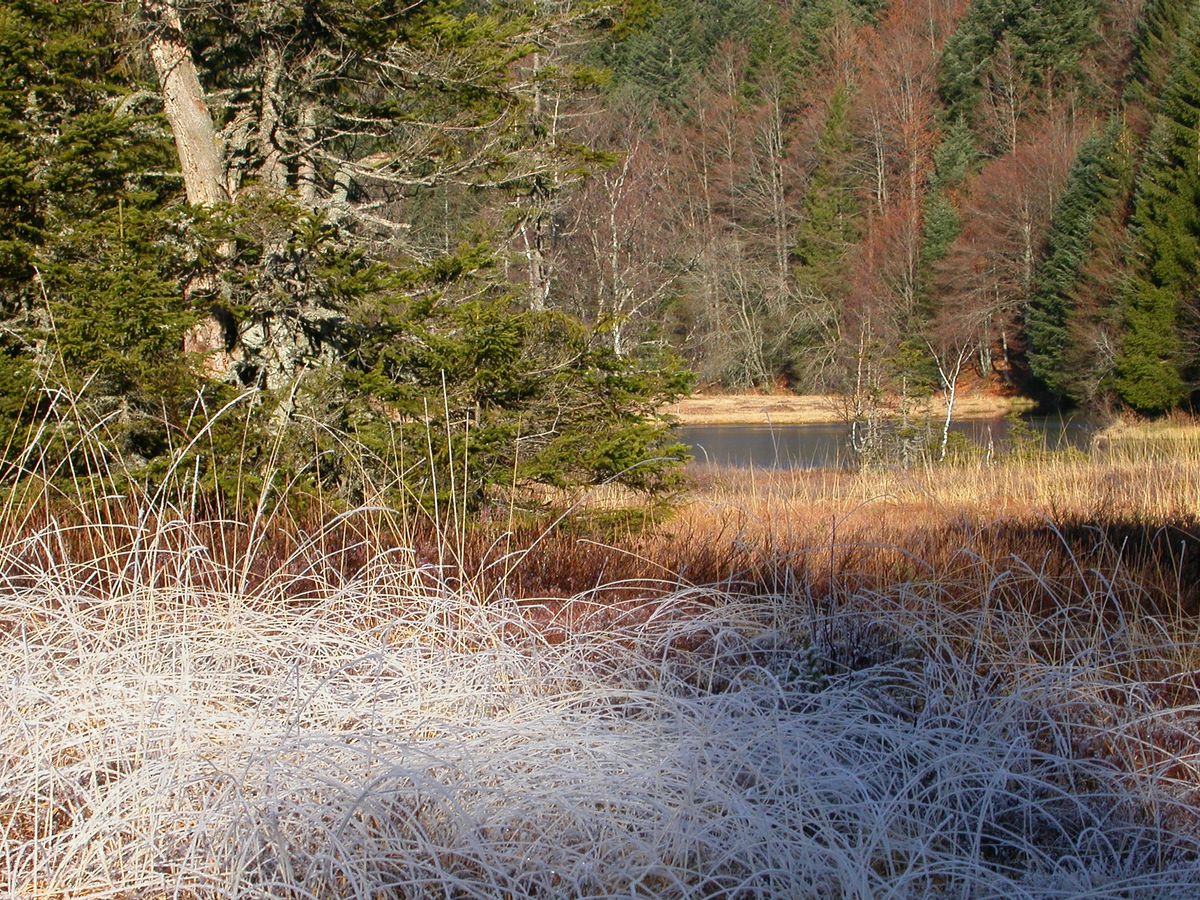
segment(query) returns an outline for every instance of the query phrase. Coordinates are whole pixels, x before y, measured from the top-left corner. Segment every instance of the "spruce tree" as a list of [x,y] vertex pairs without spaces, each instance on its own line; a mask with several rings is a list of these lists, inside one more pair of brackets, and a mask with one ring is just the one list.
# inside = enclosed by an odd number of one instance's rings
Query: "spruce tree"
[[1200,164],[1196,150],[1196,134],[1200,124],[1200,19],[1193,13],[1180,39],[1171,74],[1160,101],[1148,149],[1137,179],[1132,225],[1137,245],[1136,272],[1125,291],[1122,306],[1124,325],[1122,347],[1117,366],[1117,389],[1124,401],[1141,412],[1160,412],[1177,406],[1187,394],[1189,373],[1197,361],[1185,357],[1182,331],[1188,312],[1184,304],[1194,304],[1200,256]]
[[1174,55],[1187,22],[1194,16],[1197,3],[1193,0],[1148,0],[1139,17],[1134,40],[1134,50],[1130,66],[1133,77],[1129,84],[1127,99],[1153,109],[1159,95],[1170,76]]
[[1095,38],[1097,17],[1101,8],[1100,0],[975,0],[944,47],[941,59],[939,77],[942,95],[952,115],[973,116],[982,90],[982,79],[990,63],[1002,45],[1007,45],[1028,86],[1037,89],[1052,88],[1056,79],[1077,77],[1081,52]]
[[[933,170],[928,181],[923,211],[922,239],[916,314],[925,321],[932,317],[934,310],[934,273],[936,265],[943,259],[961,230],[961,219],[955,204],[954,195],[977,164],[978,156],[970,129],[964,118],[959,116],[948,126],[933,155]],[[917,329],[924,323],[913,323]]]
[[[677,365],[647,353],[614,360],[600,338],[566,315],[521,311],[487,242],[513,191],[543,176],[554,163],[587,158],[588,148],[548,138],[534,113],[538,99],[513,74],[535,51],[529,36],[553,26],[523,5],[385,3],[339,0],[324,4],[231,2],[214,18],[207,3],[146,0],[140,36],[110,0],[16,0],[0,8],[0,294],[5,320],[0,345],[0,443],[21,450],[16,428],[35,426],[43,383],[65,387],[104,423],[118,466],[78,458],[76,474],[107,469],[155,479],[205,425],[205,416],[246,384],[260,388],[240,419],[217,421],[187,465],[209,489],[252,497],[260,487],[252,478],[226,485],[214,460],[274,459],[284,482],[322,484],[343,496],[363,498],[361,473],[380,460],[369,452],[355,464],[345,442],[360,439],[372,450],[402,449],[410,469],[397,485],[383,467],[378,484],[429,500],[467,471],[473,502],[492,484],[517,478],[567,485],[613,479],[638,488],[663,489],[680,452],[655,410],[687,384]],[[188,206],[167,103],[155,103],[153,42],[166,40],[195,63],[219,141],[222,201]],[[405,221],[406,200],[449,182],[474,195],[457,235],[473,233],[480,245],[430,249],[417,216]],[[214,310],[230,368],[214,372],[212,356],[184,352]],[[70,452],[67,426],[56,444],[55,453]],[[574,74],[546,70],[538,83]]]
[[31,422],[41,414],[43,381],[75,391],[86,382],[88,403],[121,412],[110,428],[117,441],[143,443],[151,421],[160,422],[151,443],[161,446],[164,391],[182,390],[194,398],[195,383],[179,350],[189,317],[177,285],[181,262],[171,249],[176,234],[169,206],[180,190],[163,124],[140,108],[136,83],[115,76],[122,71],[121,20],[112,4],[96,0],[67,3],[21,0],[0,10],[0,299],[6,325],[0,347],[0,412],[9,430]]
[[1024,316],[1028,363],[1033,374],[1056,401],[1081,399],[1070,396],[1071,368],[1068,362],[1070,347],[1070,323],[1073,313],[1074,291],[1091,248],[1091,238],[1098,219],[1108,211],[1124,183],[1123,172],[1129,165],[1118,146],[1122,130],[1121,121],[1113,118],[1102,132],[1091,135],[1081,146],[1055,209],[1046,240],[1045,250],[1035,273],[1035,287]]
[[629,93],[643,100],[672,107],[681,103],[696,76],[701,73],[718,46],[726,40],[745,40],[777,17],[773,6],[760,0],[661,0],[653,3],[635,3],[612,34],[600,57],[613,73],[612,90]]
[[836,296],[844,284],[843,267],[847,252],[857,237],[858,202],[855,193],[854,177],[850,167],[852,144],[848,119],[851,97],[849,89],[841,85],[834,91],[829,101],[826,119],[816,150],[817,166],[809,182],[792,253],[797,263],[795,278],[800,288],[828,297]]

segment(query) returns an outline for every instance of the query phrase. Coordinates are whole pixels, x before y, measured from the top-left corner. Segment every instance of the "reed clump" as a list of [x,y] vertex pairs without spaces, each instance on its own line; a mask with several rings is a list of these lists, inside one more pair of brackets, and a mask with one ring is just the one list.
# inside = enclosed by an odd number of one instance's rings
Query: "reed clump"
[[503,510],[469,520],[380,508],[209,508],[180,484],[138,495],[11,493],[0,524],[0,882],[18,897],[728,896],[1194,896],[1200,889],[1200,679],[1195,617],[1198,459],[1185,456],[1151,469],[1116,460],[1059,459],[903,473],[701,474],[673,517],[620,532],[524,525]]

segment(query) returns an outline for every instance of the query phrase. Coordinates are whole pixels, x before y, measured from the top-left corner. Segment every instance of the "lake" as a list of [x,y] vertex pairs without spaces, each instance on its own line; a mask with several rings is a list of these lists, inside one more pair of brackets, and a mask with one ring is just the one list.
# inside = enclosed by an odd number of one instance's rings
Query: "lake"
[[[828,468],[851,467],[857,463],[850,446],[850,426],[841,423],[795,425],[701,425],[680,427],[680,440],[689,445],[697,462],[736,467],[776,468]],[[1098,426],[1089,421],[1040,416],[1027,416],[1018,420],[1038,435],[1048,449],[1087,448]],[[964,420],[952,422],[951,433],[963,436],[981,448],[1002,452],[1012,445],[1012,420],[1005,418]],[[935,445],[940,436],[941,422],[931,422],[930,427]]]

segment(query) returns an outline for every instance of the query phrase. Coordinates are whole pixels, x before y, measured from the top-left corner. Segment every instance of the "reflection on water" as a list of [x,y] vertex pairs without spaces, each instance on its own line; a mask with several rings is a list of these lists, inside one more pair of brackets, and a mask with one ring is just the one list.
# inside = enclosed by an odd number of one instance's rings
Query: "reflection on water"
[[[728,466],[770,468],[824,468],[853,466],[858,462],[851,448],[849,425],[840,424],[806,424],[802,425],[717,425],[687,426],[679,429],[680,439],[690,446],[696,461]],[[1018,420],[1022,440],[1032,435],[1050,449],[1087,448],[1097,426],[1090,422],[1052,417],[1025,417]],[[998,418],[959,421],[952,423],[951,432],[963,436],[981,448],[999,453],[1010,447],[1014,439],[1012,419]],[[929,423],[930,442],[935,446],[940,438],[940,423]]]

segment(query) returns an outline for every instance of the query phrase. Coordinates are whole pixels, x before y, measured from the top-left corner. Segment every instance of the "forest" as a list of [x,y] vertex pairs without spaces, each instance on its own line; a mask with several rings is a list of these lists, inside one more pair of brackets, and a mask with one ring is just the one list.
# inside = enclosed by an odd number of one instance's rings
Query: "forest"
[[[123,460],[140,467],[164,456],[240,390],[257,392],[248,417],[261,450],[289,422],[300,460],[331,451],[341,433],[379,449],[397,435],[423,453],[433,419],[447,460],[461,431],[475,429],[471,490],[519,478],[565,485],[616,479],[649,490],[672,484],[669,460],[680,456],[653,411],[694,386],[839,394],[853,419],[955,390],[963,379],[1056,409],[1161,414],[1191,404],[1200,352],[1196,297],[1198,167],[1190,151],[1200,88],[1193,9],[1179,0],[1103,3],[678,0],[393,3],[382,0],[164,0],[139,2],[20,0],[4,5],[0,83],[0,302],[4,317],[0,410],[13,447],[45,418],[47,387],[86,391],[91,416],[110,423]],[[356,476],[330,463],[318,479],[355,493]]]
[[664,2],[634,4],[598,51],[612,75],[601,103],[602,147],[625,155],[621,165],[592,178],[579,201],[564,198],[558,294],[587,284],[575,307],[585,318],[613,318],[614,342],[661,339],[680,353],[703,381],[735,388],[781,384],[802,392],[831,391],[854,397],[863,412],[881,397],[945,390],[970,369],[987,382],[1037,398],[1044,406],[1160,413],[1189,404],[1198,356],[1195,292],[1196,173],[1190,149],[1196,125],[1195,25],[1191,6],[1172,2],[769,2]]
[[[1200,0],[0,0],[0,894],[41,900],[355,898],[1194,898],[1200,890],[1200,358]],[[684,443],[703,406],[720,428],[732,409],[753,409],[774,466],[704,458]],[[1084,442],[1054,445],[1019,416],[985,422],[987,446],[949,434],[971,403],[1088,419]],[[851,437],[854,454],[805,467],[780,463],[783,416]]]

